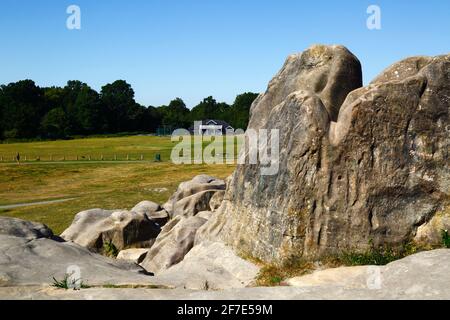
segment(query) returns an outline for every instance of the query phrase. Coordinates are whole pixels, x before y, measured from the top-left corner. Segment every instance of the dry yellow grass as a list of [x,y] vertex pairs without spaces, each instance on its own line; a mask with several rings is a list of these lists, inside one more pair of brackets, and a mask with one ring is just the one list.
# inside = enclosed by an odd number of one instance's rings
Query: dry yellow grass
[[[161,203],[165,202],[175,190],[180,182],[188,180],[199,174],[207,174],[221,178],[225,178],[234,171],[234,166],[226,165],[176,165],[169,162],[67,162],[44,163],[35,162],[18,164],[12,163],[0,163],[0,206],[68,198],[76,199],[60,203],[36,205],[11,209],[0,209],[0,215],[20,218],[45,223],[56,233],[60,233],[69,226],[75,214],[80,211],[92,208],[119,209],[129,209],[142,200],[150,200]],[[112,143],[116,151],[122,149],[121,144],[143,139],[148,143],[155,142],[146,148],[157,150],[159,146],[167,154],[167,148],[171,145],[170,138],[144,137],[130,137],[132,138],[96,139],[86,139],[85,143],[94,145]],[[50,149],[57,145],[59,149],[64,150],[63,145],[67,142],[66,149],[73,148],[73,141],[48,142]],[[19,144],[22,149],[29,145],[31,149],[36,148],[46,149],[45,143],[39,142],[37,147],[32,144]],[[7,146],[11,149],[11,145],[0,145],[0,151]]]

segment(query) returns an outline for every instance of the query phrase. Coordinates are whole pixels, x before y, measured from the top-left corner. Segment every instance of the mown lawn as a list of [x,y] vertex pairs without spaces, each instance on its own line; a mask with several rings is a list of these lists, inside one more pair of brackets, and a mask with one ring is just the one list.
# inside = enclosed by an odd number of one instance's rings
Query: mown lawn
[[137,137],[86,139],[63,141],[26,143],[10,145],[4,144],[0,145],[0,155],[8,151],[13,153],[17,150],[23,154],[31,154],[39,152],[41,154],[75,152],[83,150],[96,150],[100,146],[106,155],[106,149],[111,154],[123,150],[138,153],[147,153],[150,157],[153,152],[162,154],[163,162],[87,162],[58,162],[50,163],[30,162],[18,164],[14,163],[0,163],[0,206],[49,200],[72,198],[76,199],[65,202],[8,209],[0,209],[0,215],[46,223],[57,235],[69,226],[77,212],[92,208],[117,209],[129,209],[142,200],[150,200],[160,203],[164,203],[175,190],[180,182],[188,180],[199,174],[207,174],[224,179],[234,171],[234,165],[176,165],[168,161],[173,143],[167,138],[136,136]]

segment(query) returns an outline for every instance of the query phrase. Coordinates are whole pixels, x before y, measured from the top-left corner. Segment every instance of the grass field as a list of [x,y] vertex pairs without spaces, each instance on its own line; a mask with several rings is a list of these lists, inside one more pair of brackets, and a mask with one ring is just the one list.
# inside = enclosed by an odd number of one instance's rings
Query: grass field
[[174,191],[180,182],[187,180],[198,174],[207,174],[221,178],[227,177],[234,169],[234,165],[176,165],[168,161],[173,144],[168,137],[133,136],[135,137],[82,139],[77,140],[15,144],[0,144],[0,154],[8,154],[12,156],[16,153],[45,156],[89,153],[94,154],[114,155],[116,153],[144,154],[153,159],[156,152],[162,154],[163,162],[144,161],[128,162],[60,162],[48,163],[33,162],[17,164],[13,163],[0,163],[0,206],[49,200],[75,198],[66,202],[37,205],[8,209],[0,209],[0,215],[46,223],[57,235],[70,225],[75,214],[80,211],[92,208],[119,209],[129,209],[142,200],[150,200],[160,203],[164,203]]
[[63,140],[43,142],[32,142],[22,143],[0,144],[0,156],[5,162],[13,160],[17,153],[20,153],[22,162],[26,158],[33,161],[39,157],[41,161],[47,161],[52,160],[56,161],[67,160],[76,160],[78,155],[78,160],[88,160],[89,156],[93,160],[100,160],[102,156],[106,160],[113,160],[116,156],[118,160],[126,160],[127,156],[132,160],[139,160],[142,154],[145,160],[154,160],[156,154],[160,154],[163,161],[168,161],[170,157],[171,148],[177,143],[171,141],[169,137],[143,136],[127,136],[125,137],[103,138],[89,138],[69,140]]

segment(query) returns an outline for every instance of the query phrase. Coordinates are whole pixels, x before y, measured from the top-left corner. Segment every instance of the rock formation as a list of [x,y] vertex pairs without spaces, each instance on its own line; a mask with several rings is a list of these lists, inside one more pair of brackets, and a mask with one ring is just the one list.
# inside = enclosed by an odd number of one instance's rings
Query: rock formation
[[170,218],[168,212],[160,206],[160,205],[150,201],[142,201],[130,210],[134,212],[141,214],[145,214],[149,220],[157,224],[157,225],[161,227],[165,225]]
[[141,264],[147,271],[156,274],[182,261],[185,256],[192,248],[194,244],[196,232],[207,220],[203,218],[195,216],[186,218],[187,217],[177,216],[164,226],[162,230]]
[[[278,174],[264,176],[261,163],[239,165],[227,183],[203,174],[183,183],[163,206],[149,201],[143,201],[130,210],[90,210],[78,213],[70,227],[58,239],[45,225],[8,218],[0,218],[0,297],[24,294],[31,298],[84,298],[83,293],[42,292],[40,285],[49,283],[53,276],[61,278],[69,265],[77,264],[88,284],[138,284],[167,285],[175,290],[120,289],[120,293],[102,288],[89,289],[89,298],[157,298],[284,299],[406,298],[450,297],[447,282],[450,250],[437,250],[416,254],[378,269],[381,288],[376,290],[368,287],[367,274],[373,267],[341,268],[316,272],[308,276],[287,280],[289,287],[235,289],[248,286],[258,273],[259,267],[238,257],[238,252],[270,263],[299,258],[314,259],[344,251],[364,251],[373,246],[401,247],[411,241],[432,245],[439,244],[442,229],[450,227],[450,56],[408,58],[391,66],[366,87],[362,87],[361,64],[345,47],[316,45],[300,54],[290,56],[281,70],[269,84],[267,91],[256,99],[251,108],[250,129],[279,129],[279,145]],[[121,251],[117,261],[97,255],[108,242]],[[230,289],[226,291],[204,293],[209,289]],[[181,289],[204,290],[198,294]],[[14,286],[3,291],[2,286]]]
[[[190,180],[180,184],[177,190],[163,206],[164,209],[168,212],[171,217],[180,216],[188,217],[193,216],[202,211],[207,211],[211,210],[210,203],[211,199],[214,205],[218,202],[217,197],[220,197],[220,190],[225,190],[226,186],[225,182],[223,180],[217,179],[207,175],[199,175]],[[215,194],[219,192],[219,196]]]
[[78,213],[70,227],[63,232],[61,236],[64,240],[74,242],[95,252],[102,252],[105,245],[110,244],[114,245],[117,250],[131,248],[150,247],[153,243],[161,230],[158,224],[148,218],[144,212],[104,210],[100,209],[93,209]]
[[445,211],[449,204],[450,178],[449,154],[450,146],[450,56],[408,58],[391,66],[369,85],[361,88],[361,69],[358,60],[345,48],[338,46],[314,46],[301,54],[290,56],[281,70],[270,83],[266,92],[258,97],[252,106],[249,129],[279,129],[280,145],[279,173],[271,176],[261,174],[261,165],[238,165],[227,188],[223,203],[210,220],[198,231],[196,243],[208,239],[221,239],[238,250],[269,262],[301,257],[313,258],[346,250],[366,250],[370,245],[399,247],[413,239],[419,227],[432,219],[437,213]]
[[61,281],[71,266],[76,266],[79,270],[83,283],[89,285],[124,284],[156,284],[156,279],[151,277],[140,267],[135,264],[111,259],[93,253],[75,243],[52,240],[53,234],[45,225],[16,219],[0,217],[0,287],[26,286],[35,285],[40,286],[44,284],[49,286],[53,281],[53,277]]

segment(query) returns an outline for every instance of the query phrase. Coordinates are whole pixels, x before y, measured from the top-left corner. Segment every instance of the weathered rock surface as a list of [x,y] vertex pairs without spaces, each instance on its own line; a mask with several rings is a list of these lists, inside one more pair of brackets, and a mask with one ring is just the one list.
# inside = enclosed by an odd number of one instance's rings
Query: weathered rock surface
[[164,283],[172,287],[179,287],[187,289],[202,290],[221,290],[225,289],[245,287],[253,281],[259,272],[259,267],[237,256],[232,249],[222,243],[216,242],[206,242],[194,247],[189,251],[181,262],[159,273],[156,277],[160,283]]
[[224,190],[220,190],[222,191],[217,191],[211,198],[209,204],[210,210],[212,210],[213,211],[218,209],[224,200],[225,192]]
[[196,215],[198,212],[211,210],[210,201],[213,197],[213,204],[214,206],[220,198],[214,198],[215,193],[221,190],[225,190],[226,186],[225,181],[206,175],[199,175],[190,180],[180,184],[177,190],[163,206],[164,209],[168,212],[171,217],[180,216],[188,217]]
[[[450,260],[450,250],[441,249],[437,250],[424,252],[393,262],[385,266],[370,266],[344,267],[317,271],[312,274],[300,277],[293,278],[286,281],[288,285],[299,287],[315,287],[317,286],[340,287],[344,289],[363,289],[379,291],[386,290],[389,288],[395,292],[401,292],[406,295],[411,294],[417,296],[421,294],[424,299],[440,286],[440,282],[445,280],[446,276],[441,276],[447,271]],[[450,292],[450,288],[442,292]]]
[[167,211],[163,209],[160,205],[154,202],[150,201],[143,201],[139,203],[138,204],[130,210],[134,212],[145,214],[149,220],[154,222],[160,226],[162,227],[169,219],[169,215]]
[[417,233],[414,239],[415,242],[426,247],[427,246],[438,246],[442,245],[443,239],[443,232],[446,231],[450,233],[450,206],[447,206],[446,211],[441,211],[434,215],[432,219],[418,228]]
[[207,220],[203,218],[194,216],[186,218],[182,216],[176,216],[165,225],[155,242],[147,254],[145,259],[141,264],[147,271],[156,274],[182,261],[185,256],[192,248],[194,244],[196,232]]
[[[334,277],[335,281],[329,277],[330,283],[322,282],[313,283],[299,287],[288,286],[274,287],[236,288],[218,291],[205,291],[177,289],[102,289],[96,288],[77,291],[58,290],[44,287],[22,287],[0,288],[0,299],[100,299],[107,300],[130,299],[160,299],[199,300],[203,299],[230,300],[309,300],[313,299],[322,300],[331,300],[406,299],[420,300],[433,299],[450,299],[450,250],[437,250],[417,254],[395,262],[385,267],[381,267],[381,280],[379,289],[370,289],[364,279],[351,281],[340,281],[345,278],[336,272]],[[345,270],[345,275],[349,276],[349,271]],[[361,274],[357,270],[356,274]]]
[[278,129],[280,140],[279,172],[275,175],[261,175],[262,165],[239,165],[234,173],[221,206],[197,234],[197,244],[204,239],[220,239],[236,248],[266,261],[278,261],[295,257],[316,257],[345,250],[367,250],[371,244],[396,247],[413,240],[419,227],[432,219],[436,212],[445,211],[449,204],[450,176],[449,152],[450,148],[450,55],[431,58],[409,58],[390,67],[367,87],[361,88],[361,73],[359,61],[345,48],[337,46],[314,46],[301,54],[290,56],[282,69],[270,83],[266,92],[258,97],[252,106],[249,129]]
[[160,231],[160,227],[154,222],[148,219],[147,215],[143,212],[125,211],[116,211],[97,209],[93,209],[78,213],[75,217],[72,225],[61,234],[61,237],[67,241],[71,241],[89,249],[95,251],[101,251],[105,243],[111,243],[119,250],[129,248],[150,247],[154,242]]
[[138,264],[142,262],[147,254],[149,250],[150,249],[127,249],[119,252],[116,259],[119,260],[125,260]]
[[[0,225],[0,280],[0,286],[9,286],[50,285],[53,281],[53,277],[62,281],[70,266],[77,266],[81,272],[81,278],[84,283],[90,285],[123,284],[155,284],[156,280],[145,274],[145,270],[132,263],[116,261],[91,252],[75,243],[55,241],[51,239],[51,231],[47,228],[43,228],[41,224],[26,222],[18,219],[0,218]],[[36,231],[40,229],[42,233],[32,236]]]
[[40,223],[32,222],[14,218],[0,217],[0,235],[6,235],[25,238],[29,239],[48,238],[53,238],[53,232],[46,226]]
[[367,266],[356,266],[354,267],[343,267],[327,269],[314,272],[308,275],[292,278],[285,281],[286,284],[290,286],[301,287],[328,286],[339,286],[351,289],[362,289],[367,288],[369,278],[375,274],[374,270],[380,271],[382,267],[375,266],[371,267]]

